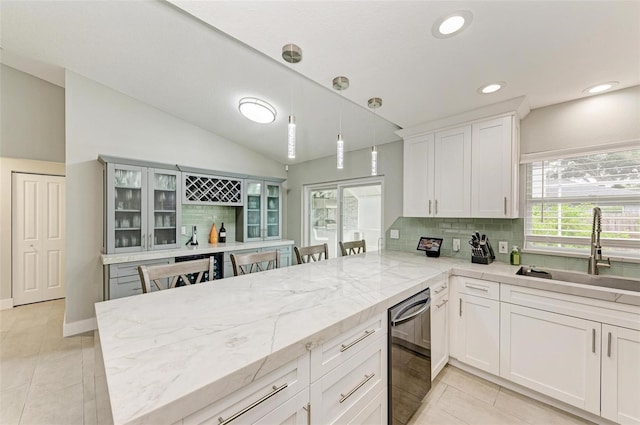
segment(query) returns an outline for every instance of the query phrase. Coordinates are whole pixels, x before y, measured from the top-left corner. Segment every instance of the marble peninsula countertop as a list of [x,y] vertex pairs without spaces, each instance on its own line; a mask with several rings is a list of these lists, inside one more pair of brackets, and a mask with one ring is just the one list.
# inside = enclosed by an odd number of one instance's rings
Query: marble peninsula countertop
[[640,293],[572,284],[514,275],[518,267],[495,262],[487,266],[449,258],[428,258],[424,255],[392,251],[382,251],[332,259],[174,289],[101,302],[95,305],[100,340],[113,416],[115,425],[172,423],[243,387],[328,340],[386,310],[395,304],[438,281],[453,274],[631,304],[640,305]]
[[196,246],[185,246],[175,249],[109,254],[101,254],[101,260],[103,265],[117,264],[138,261],[150,260],[168,258],[220,252],[230,252],[269,247],[286,246],[293,245],[294,240],[273,240],[271,241],[243,242],[232,242],[212,244],[206,243],[201,243]]

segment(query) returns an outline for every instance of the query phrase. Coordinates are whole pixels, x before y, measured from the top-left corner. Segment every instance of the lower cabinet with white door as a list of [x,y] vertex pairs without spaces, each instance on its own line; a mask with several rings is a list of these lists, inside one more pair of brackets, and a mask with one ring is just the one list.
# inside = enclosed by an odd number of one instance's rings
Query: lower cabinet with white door
[[450,355],[460,361],[481,370],[497,375],[499,374],[499,348],[500,322],[499,283],[466,277],[454,276],[451,280],[450,308],[451,328],[451,342]]
[[446,280],[431,286],[431,299],[431,338],[430,342],[431,356],[431,379],[434,380],[440,372],[446,365],[449,359],[449,282]]

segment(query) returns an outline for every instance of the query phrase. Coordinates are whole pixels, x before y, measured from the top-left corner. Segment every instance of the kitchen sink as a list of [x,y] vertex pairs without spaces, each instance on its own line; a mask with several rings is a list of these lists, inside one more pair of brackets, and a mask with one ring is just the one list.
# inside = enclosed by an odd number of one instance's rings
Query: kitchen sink
[[564,270],[538,269],[527,266],[523,266],[515,273],[518,275],[545,279],[549,279],[580,284],[611,288],[629,291],[640,292],[640,280],[628,279],[617,277],[597,275],[590,275],[585,273],[562,271]]

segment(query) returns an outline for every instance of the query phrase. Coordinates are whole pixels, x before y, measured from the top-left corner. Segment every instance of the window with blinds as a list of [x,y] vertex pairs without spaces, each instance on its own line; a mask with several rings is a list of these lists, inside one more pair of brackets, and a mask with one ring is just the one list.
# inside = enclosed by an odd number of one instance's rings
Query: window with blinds
[[530,250],[585,254],[589,255],[590,249],[594,206],[602,209],[601,242],[604,256],[628,258],[640,258],[640,149],[627,149],[620,151],[588,154],[564,158],[531,162],[526,165],[525,247]]

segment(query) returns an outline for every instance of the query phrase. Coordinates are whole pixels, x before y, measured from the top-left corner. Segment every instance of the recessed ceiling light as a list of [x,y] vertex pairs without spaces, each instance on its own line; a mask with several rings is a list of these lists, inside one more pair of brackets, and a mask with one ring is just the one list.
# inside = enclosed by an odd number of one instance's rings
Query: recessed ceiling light
[[489,94],[494,93],[498,91],[506,86],[506,82],[498,81],[500,82],[495,82],[481,86],[477,91],[482,94]]
[[239,111],[247,118],[255,122],[264,124],[273,122],[276,117],[276,109],[271,105],[265,101],[251,97],[246,97],[239,100]]
[[469,11],[464,10],[458,11],[446,15],[436,20],[432,27],[432,34],[437,38],[447,38],[452,37],[460,33],[470,25],[473,19],[473,14]]
[[609,81],[611,82],[602,83],[588,88],[582,91],[591,94],[595,94],[603,92],[608,90],[620,83],[616,81]]

